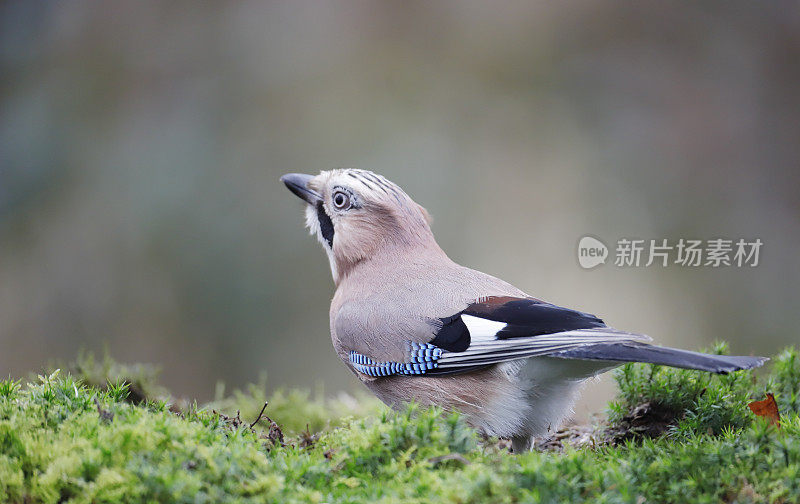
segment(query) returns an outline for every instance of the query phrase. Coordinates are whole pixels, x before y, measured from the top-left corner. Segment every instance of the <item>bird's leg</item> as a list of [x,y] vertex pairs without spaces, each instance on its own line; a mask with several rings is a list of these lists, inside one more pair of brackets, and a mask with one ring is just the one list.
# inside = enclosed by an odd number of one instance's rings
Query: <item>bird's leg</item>
[[530,436],[521,436],[517,437],[512,437],[511,440],[512,448],[512,452],[516,454],[523,453],[531,450],[532,445],[533,447],[534,438]]

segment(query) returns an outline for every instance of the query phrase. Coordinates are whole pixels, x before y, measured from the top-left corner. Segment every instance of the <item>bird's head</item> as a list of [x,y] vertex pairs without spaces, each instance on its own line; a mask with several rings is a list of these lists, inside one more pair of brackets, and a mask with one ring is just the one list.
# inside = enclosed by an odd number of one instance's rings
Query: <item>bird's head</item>
[[287,174],[280,178],[289,190],[306,202],[306,224],[312,234],[316,235],[328,255],[334,279],[337,283],[360,262],[382,256],[396,256],[417,247],[436,246],[429,224],[430,218],[426,210],[411,199],[400,187],[381,176],[365,170],[351,169],[338,169],[322,172],[316,176],[301,174]]

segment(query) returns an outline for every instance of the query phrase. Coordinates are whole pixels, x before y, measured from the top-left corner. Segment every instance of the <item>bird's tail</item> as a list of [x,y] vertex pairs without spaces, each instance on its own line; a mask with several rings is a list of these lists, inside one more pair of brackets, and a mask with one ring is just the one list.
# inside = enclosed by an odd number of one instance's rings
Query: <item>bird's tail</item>
[[579,347],[553,354],[552,357],[587,360],[626,362],[641,362],[725,374],[736,371],[758,367],[769,359],[765,357],[714,355],[664,347],[635,342],[622,342],[618,343],[596,344]]

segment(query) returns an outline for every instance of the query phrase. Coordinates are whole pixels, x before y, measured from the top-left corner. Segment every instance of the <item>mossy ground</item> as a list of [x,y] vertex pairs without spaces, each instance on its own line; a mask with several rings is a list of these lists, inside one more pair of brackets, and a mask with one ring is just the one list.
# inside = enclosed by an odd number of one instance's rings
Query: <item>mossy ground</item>
[[[43,376],[24,385],[14,380],[0,381],[0,502],[26,503],[43,502],[470,502],[800,502],[800,356],[792,348],[776,356],[760,380],[749,372],[721,376],[642,365],[626,365],[615,373],[620,388],[617,400],[609,406],[608,420],[583,431],[586,441],[577,446],[559,443],[559,449],[512,455],[496,440],[482,440],[456,415],[411,407],[402,413],[392,413],[368,400],[327,400],[296,391],[271,395],[265,418],[250,428],[266,398],[262,387],[255,386],[204,407],[155,399],[146,381],[121,376],[137,370],[83,361],[83,369]],[[779,428],[751,414],[746,405],[768,392],[775,394],[782,415]],[[650,428],[646,411],[654,412],[659,428]],[[285,425],[283,441],[276,435],[275,425]],[[141,394],[132,400],[134,385]]]

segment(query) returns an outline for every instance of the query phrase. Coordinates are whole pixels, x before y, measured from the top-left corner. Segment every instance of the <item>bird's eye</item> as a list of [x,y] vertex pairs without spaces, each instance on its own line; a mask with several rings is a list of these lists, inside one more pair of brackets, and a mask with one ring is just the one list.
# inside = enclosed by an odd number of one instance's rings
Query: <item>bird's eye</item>
[[338,191],[334,193],[332,200],[334,207],[339,210],[343,210],[349,208],[350,204],[350,196],[344,192]]

